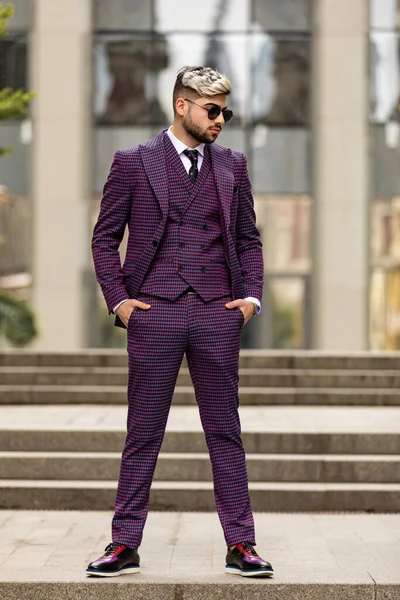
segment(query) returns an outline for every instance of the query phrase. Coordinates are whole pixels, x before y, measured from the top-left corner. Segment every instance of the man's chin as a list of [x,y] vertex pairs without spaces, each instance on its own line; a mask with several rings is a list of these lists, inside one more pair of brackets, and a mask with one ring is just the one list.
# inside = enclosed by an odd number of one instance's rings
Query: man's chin
[[210,142],[214,142],[217,138],[221,132],[220,130],[218,131],[210,131],[208,134],[208,135]]

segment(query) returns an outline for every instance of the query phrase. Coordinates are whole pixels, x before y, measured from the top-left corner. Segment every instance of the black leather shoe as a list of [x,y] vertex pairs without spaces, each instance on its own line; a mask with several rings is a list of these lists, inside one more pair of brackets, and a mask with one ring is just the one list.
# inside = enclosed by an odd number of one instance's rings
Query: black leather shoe
[[124,573],[138,573],[140,570],[140,558],[136,548],[129,548],[123,544],[115,543],[110,543],[105,549],[105,553],[103,556],[89,564],[86,570],[86,574],[90,576],[99,576],[106,577],[117,576]]
[[274,572],[271,564],[263,559],[259,556],[251,543],[247,542],[237,544],[232,550],[227,550],[225,571],[228,573],[244,576],[256,576],[273,577]]

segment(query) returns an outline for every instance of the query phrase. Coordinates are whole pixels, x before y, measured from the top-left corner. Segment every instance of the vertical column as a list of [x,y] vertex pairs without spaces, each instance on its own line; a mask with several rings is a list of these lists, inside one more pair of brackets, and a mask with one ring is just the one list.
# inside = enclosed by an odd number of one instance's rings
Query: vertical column
[[36,347],[47,350],[72,350],[82,347],[82,297],[83,291],[82,272],[88,260],[88,185],[90,161],[89,137],[90,131],[90,62],[91,0],[70,0],[64,3],[52,0],[35,0],[35,18],[32,39],[31,88],[37,92],[33,105],[33,134],[32,171],[34,221],[33,226],[33,299],[41,336]]
[[314,347],[323,350],[363,350],[367,348],[368,306],[368,105],[368,2],[364,0],[314,0],[314,198],[314,227],[313,254],[315,269],[313,296],[314,316]]

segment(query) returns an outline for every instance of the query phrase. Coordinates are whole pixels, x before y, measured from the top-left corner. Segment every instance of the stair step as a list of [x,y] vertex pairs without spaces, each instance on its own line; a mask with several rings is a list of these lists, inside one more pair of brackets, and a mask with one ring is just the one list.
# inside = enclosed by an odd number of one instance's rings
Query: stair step
[[[399,437],[397,433],[389,434],[360,433],[262,432],[242,432],[242,440],[247,452],[254,453],[301,454],[360,454],[395,455],[399,453]],[[33,430],[29,429],[0,430],[0,450],[47,451],[72,451],[91,452],[102,451],[106,448],[115,452],[122,451],[125,438],[125,431],[97,429],[63,429],[58,430],[52,429]],[[166,452],[203,452],[207,450],[203,432],[171,431],[166,430],[162,450]]]
[[[242,437],[247,452],[254,453],[295,454],[366,454],[391,455],[399,453],[400,411],[399,407],[357,407],[265,406],[261,407],[243,406],[240,410]],[[0,450],[65,451],[121,451],[125,439],[126,425],[126,406],[102,406],[80,405],[76,406],[0,406]],[[205,439],[197,406],[173,406],[170,411],[162,451],[179,452],[206,452]]]
[[[240,368],[240,384],[244,387],[279,387],[302,388],[373,388],[400,389],[400,371],[395,370],[375,371],[370,370],[298,369],[272,369]],[[0,367],[0,384],[5,385],[48,385],[127,386],[127,369],[123,367]],[[191,377],[187,368],[181,368],[178,376],[177,385],[182,386],[188,386],[192,385]]]
[[[297,482],[388,483],[400,483],[400,456],[384,456],[352,455],[348,456],[255,454],[247,453],[247,466],[249,481],[260,482]],[[0,479],[45,480],[117,480],[120,466],[120,453],[88,452],[84,453],[72,452],[12,452],[2,451],[0,455]],[[167,453],[161,452],[159,456],[154,477],[155,481],[161,480],[174,481],[212,481],[211,465],[208,453]]]
[[[292,405],[373,406],[400,406],[400,389],[390,389],[380,388],[376,389],[338,388],[301,388],[247,387],[241,386],[239,390],[240,404],[244,406]],[[92,404],[96,405],[107,404],[127,404],[127,393],[125,385],[118,386],[82,385],[0,385],[0,405],[33,405],[54,404],[67,405]],[[196,401],[193,386],[176,386],[173,399],[173,405],[196,405]]]
[[[272,482],[268,483],[250,482],[249,487],[253,511],[334,511],[343,510],[351,511],[400,512],[400,484],[308,483],[286,483]],[[47,510],[55,507],[59,509],[94,510],[112,510],[114,506],[116,485],[115,481],[54,481],[0,480],[0,508],[36,509]],[[215,511],[215,504],[213,486],[212,482],[168,481],[155,481],[152,485],[150,496],[150,510],[199,511]]]
[[[280,369],[281,368],[316,369],[349,369],[380,370],[387,369],[400,370],[400,358],[398,352],[351,352],[347,353],[314,351],[284,351],[262,350],[240,350],[240,367]],[[29,366],[36,367],[40,366],[101,367],[127,367],[127,356],[125,350],[99,349],[94,350],[90,349],[76,352],[38,352],[34,350],[6,350],[0,351],[0,367],[15,366]],[[182,365],[186,366],[185,358]]]

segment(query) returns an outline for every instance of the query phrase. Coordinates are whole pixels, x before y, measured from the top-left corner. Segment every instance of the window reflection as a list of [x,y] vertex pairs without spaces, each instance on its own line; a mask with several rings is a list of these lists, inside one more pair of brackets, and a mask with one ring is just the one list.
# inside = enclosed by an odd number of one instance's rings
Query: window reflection
[[113,0],[111,3],[110,0],[94,0],[93,14],[95,29],[107,31],[118,30],[122,31],[127,30],[137,31],[140,30],[152,30],[152,0]]
[[372,272],[370,283],[370,344],[372,350],[398,350],[400,347],[400,269],[393,269],[386,271],[377,269]]
[[[27,31],[32,26],[33,22],[33,13],[34,11],[33,0],[12,0],[11,4],[13,5],[14,12],[12,17],[8,20],[7,27],[7,31],[11,32],[14,31]],[[7,5],[7,1],[2,3]]]
[[400,349],[400,196],[388,201],[375,201],[372,206],[372,222],[371,249],[373,270],[370,282],[370,333],[371,349],[376,350],[395,350]]
[[172,98],[172,91],[178,69],[182,67],[182,56],[187,64],[207,64],[228,75],[232,83],[233,91],[229,98],[229,106],[234,110],[236,126],[241,123],[241,116],[248,113],[248,100],[247,96],[250,85],[246,56],[246,35],[224,35],[176,34],[165,36],[161,34],[155,37],[147,36],[98,35],[94,51],[95,85],[94,111],[98,124],[166,125],[172,122],[173,117]]
[[391,268],[395,267],[400,268],[400,197],[396,197],[389,201],[375,201],[371,207],[372,215],[372,233],[371,237],[372,265],[377,266]]
[[254,34],[251,39],[253,81],[252,110],[254,122],[272,126],[307,126],[309,122],[310,94],[310,44],[306,39],[284,40],[266,34]]
[[390,197],[400,194],[400,172],[399,168],[400,160],[400,122],[389,122],[384,125],[373,125],[371,129],[372,153],[371,159],[372,173],[371,179],[373,188],[373,197]]
[[371,27],[374,29],[395,29],[400,27],[400,5],[399,0],[370,0],[370,17]]
[[400,78],[399,55],[399,39],[397,33],[382,33],[373,32],[371,35],[371,83],[372,87],[371,94],[371,116],[374,121],[382,123],[390,120],[399,121]]
[[270,272],[277,271],[283,273],[308,273],[310,269],[309,241],[310,235],[310,198],[306,196],[263,196],[257,195],[255,199],[257,222],[262,233],[262,237],[264,256],[264,266],[266,271]]
[[157,94],[157,90],[159,73],[168,66],[168,53],[166,41],[162,36],[154,38],[134,37],[99,40],[95,49],[96,86],[95,113],[99,124],[133,124],[138,125],[161,124],[165,123],[167,118],[160,104]]
[[309,31],[311,26],[311,0],[253,0],[253,24],[256,24],[269,31]]
[[252,184],[255,191],[262,193],[278,193],[287,194],[310,193],[312,188],[311,175],[311,133],[305,129],[275,128],[269,128],[265,125],[259,124],[252,130],[250,140],[251,146],[249,156],[251,167]]
[[165,32],[194,30],[198,32],[239,31],[245,31],[249,28],[250,0],[202,0],[201,2],[186,4],[179,0],[155,0],[155,27],[157,31]]

